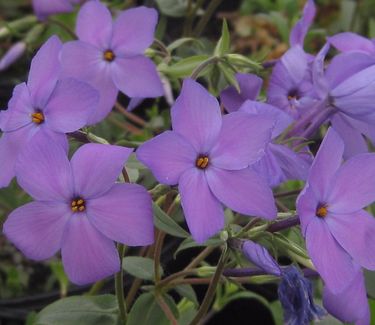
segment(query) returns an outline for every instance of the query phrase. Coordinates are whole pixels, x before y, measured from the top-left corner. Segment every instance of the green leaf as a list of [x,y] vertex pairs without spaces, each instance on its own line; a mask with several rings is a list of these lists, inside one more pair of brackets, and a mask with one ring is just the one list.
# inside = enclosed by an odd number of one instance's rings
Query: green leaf
[[218,42],[215,48],[214,53],[215,55],[220,57],[230,52],[230,35],[227,23],[225,19],[223,21],[221,37]]
[[223,74],[227,82],[231,85],[235,87],[238,92],[240,92],[240,87],[235,77],[235,73],[236,73],[227,63],[223,62],[219,62],[218,65],[219,68]]
[[117,301],[115,295],[103,295],[99,296],[75,296],[62,299],[44,308],[37,316],[34,325],[69,325],[73,324],[86,325],[98,324],[103,325],[116,325],[120,324]]
[[[128,273],[137,278],[143,279],[146,280],[154,280],[154,263],[153,259],[144,257],[133,256],[129,256],[124,258],[123,263],[123,269]],[[159,271],[162,276],[163,274],[163,270],[160,265]]]
[[153,203],[154,225],[159,229],[173,236],[181,238],[186,238],[190,236],[188,232],[187,232],[180,226],[169,216],[160,208],[157,204]]
[[179,285],[174,288],[181,297],[184,297],[190,301],[194,303],[195,307],[199,305],[196,294],[192,286],[187,284],[181,284],[183,285]]
[[160,10],[164,15],[174,17],[183,17],[186,13],[188,4],[188,0],[156,0],[156,2]]
[[195,43],[199,44],[200,47],[203,47],[202,41],[201,43],[198,39],[187,37],[184,38],[181,38],[176,40],[169,45],[167,47],[168,51],[171,52],[172,52],[179,47],[187,43]]
[[269,308],[272,314],[274,321],[276,325],[282,325],[284,324],[283,317],[283,309],[281,305],[280,301],[276,301],[269,304]]
[[194,69],[200,64],[210,58],[210,56],[208,55],[194,55],[196,56],[192,56],[182,59],[176,63],[170,66],[169,66],[165,64],[160,64],[158,67],[160,71],[161,72],[175,78],[181,78],[185,77],[190,76]]
[[179,246],[175,252],[174,254],[174,258],[176,258],[177,254],[182,251],[190,248],[197,247],[216,246],[223,244],[223,241],[219,238],[212,238],[208,240],[204,243],[200,243],[202,244],[196,242],[191,238],[186,238]]

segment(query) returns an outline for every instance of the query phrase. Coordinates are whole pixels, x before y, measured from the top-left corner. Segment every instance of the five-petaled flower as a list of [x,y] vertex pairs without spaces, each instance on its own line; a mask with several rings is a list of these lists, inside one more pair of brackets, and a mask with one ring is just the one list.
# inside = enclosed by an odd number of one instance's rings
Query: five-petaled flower
[[70,280],[77,284],[91,283],[117,272],[120,267],[120,260],[114,241],[131,246],[142,246],[152,244],[154,239],[151,198],[142,186],[134,184],[119,184],[115,183],[132,149],[116,146],[96,144],[87,144],[78,149],[69,162],[64,150],[38,133],[22,153],[17,164],[17,178],[21,187],[36,200],[20,207],[10,214],[3,228],[5,235],[28,257],[35,260],[43,260],[51,257],[60,249],[65,270]]
[[137,151],[137,158],[149,167],[159,182],[172,185],[178,184],[184,213],[190,230],[194,239],[198,242],[203,242],[224,227],[224,214],[222,203],[237,212],[248,215],[255,215],[269,219],[276,218],[276,210],[272,192],[264,179],[248,167],[257,161],[264,155],[265,149],[270,140],[274,121],[262,116],[251,116],[242,112],[235,112],[222,117],[217,100],[195,81],[188,79],[183,82],[182,90],[173,107],[171,113],[173,131],[167,131],[143,144]]

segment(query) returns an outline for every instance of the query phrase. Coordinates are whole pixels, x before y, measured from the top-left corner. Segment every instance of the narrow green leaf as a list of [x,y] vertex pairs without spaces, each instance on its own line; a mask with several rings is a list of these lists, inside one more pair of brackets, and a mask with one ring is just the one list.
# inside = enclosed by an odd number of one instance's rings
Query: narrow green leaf
[[238,92],[240,92],[240,87],[235,77],[235,71],[233,71],[233,69],[224,62],[220,62],[219,61],[218,66],[220,70],[223,74],[227,82],[231,85],[235,87]]
[[187,43],[195,43],[199,45],[200,47],[204,47],[203,46],[202,42],[201,42],[197,39],[189,37],[184,37],[186,38],[181,38],[176,40],[169,45],[168,44],[167,49],[170,51],[168,52],[172,52],[179,47]]
[[180,226],[169,216],[160,208],[157,204],[153,203],[154,225],[159,229],[173,236],[181,238],[186,238],[190,236],[188,232],[187,232]]
[[177,254],[184,250],[195,247],[217,246],[223,244],[223,242],[221,239],[217,238],[212,238],[208,240],[204,243],[200,244],[196,242],[191,238],[186,238],[179,246],[175,252],[174,254],[174,258],[176,258]]
[[218,42],[215,48],[214,54],[220,57],[230,52],[230,35],[227,23],[228,22],[224,19],[223,21],[221,37]]
[[[143,279],[146,280],[153,280],[154,278],[154,263],[153,259],[144,257],[133,256],[129,256],[124,258],[123,263],[123,269],[128,273],[137,278]],[[160,274],[163,275],[163,270],[160,266]]]
[[181,78],[185,77],[190,76],[193,70],[200,64],[210,58],[210,56],[206,55],[194,55],[196,56],[192,56],[182,59],[176,63],[170,66],[163,64],[159,65],[158,67],[161,72],[175,78]]
[[185,297],[186,298],[190,301],[194,303],[195,307],[199,305],[196,294],[192,286],[187,284],[181,284],[183,285],[179,285],[174,288],[181,297]]

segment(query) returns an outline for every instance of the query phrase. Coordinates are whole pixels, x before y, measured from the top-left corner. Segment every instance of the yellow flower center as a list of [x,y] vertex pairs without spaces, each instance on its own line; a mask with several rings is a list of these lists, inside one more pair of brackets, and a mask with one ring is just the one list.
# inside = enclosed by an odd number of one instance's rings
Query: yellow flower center
[[85,202],[82,198],[78,198],[73,200],[72,199],[71,206],[71,210],[74,212],[81,212],[85,211],[86,207],[85,206]]
[[323,218],[326,217],[328,213],[327,206],[328,205],[320,205],[316,210],[316,216],[321,217],[319,218]]
[[103,54],[104,59],[109,62],[112,62],[115,58],[116,57],[113,51],[111,50],[106,50]]
[[208,166],[209,162],[209,158],[206,156],[201,156],[197,158],[196,163],[196,167],[201,168],[199,169],[204,169]]
[[44,122],[45,119],[43,113],[40,111],[38,111],[34,113],[31,116],[32,122],[36,124],[40,124]]

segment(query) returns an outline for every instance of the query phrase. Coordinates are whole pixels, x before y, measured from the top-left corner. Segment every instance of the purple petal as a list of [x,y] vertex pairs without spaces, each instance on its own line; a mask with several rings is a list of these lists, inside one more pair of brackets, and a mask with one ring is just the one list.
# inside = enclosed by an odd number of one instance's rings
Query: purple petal
[[338,293],[346,289],[350,283],[354,278],[359,267],[353,261],[347,252],[339,245],[330,232],[328,227],[324,220],[322,220],[317,217],[311,220],[308,225],[306,231],[306,246],[310,257],[314,265],[331,292]]
[[27,47],[27,45],[25,42],[21,41],[16,43],[12,45],[0,60],[0,71],[4,71],[5,70],[18,60],[25,52]]
[[192,144],[196,151],[203,154],[208,152],[217,140],[221,129],[222,119],[219,104],[216,99],[207,90],[194,80],[190,79],[186,79],[183,84],[181,92],[171,110],[173,130],[180,134],[187,139]]
[[329,211],[336,213],[348,213],[355,212],[361,209],[375,201],[375,155],[367,153],[365,154],[361,154],[351,158],[342,165],[332,182],[332,189],[329,195],[328,204],[329,202]]
[[313,0],[308,0],[305,5],[303,10],[303,14],[301,18],[296,24],[291,31],[290,36],[290,42],[291,46],[297,45],[301,45],[303,47],[304,40],[308,30],[310,27],[313,21],[316,14],[316,8],[315,4]]
[[96,144],[90,143],[92,144],[85,144],[76,151],[71,160],[71,164],[73,172],[75,185],[75,193],[81,195],[87,199],[97,197],[109,190],[113,185],[119,176],[124,165],[130,154],[132,153],[133,149],[112,145]]
[[305,238],[306,235],[306,229],[310,222],[316,218],[316,210],[319,204],[319,201],[316,196],[314,192],[308,182],[304,188],[299,195],[296,202],[296,207],[298,216],[300,220],[302,233]]
[[265,180],[260,176],[249,168],[233,171],[222,170],[222,169],[212,167],[207,169],[206,175],[209,186],[211,190],[218,199],[229,208],[246,215],[262,217],[268,219],[272,219],[276,218],[276,209],[272,191]]
[[260,160],[253,164],[250,167],[267,181],[270,187],[274,187],[278,185],[285,180],[284,174],[280,167],[276,158],[270,150],[272,143],[270,143],[266,149],[265,154]]
[[308,67],[307,62],[307,57],[301,46],[298,45],[291,48],[282,56],[281,61],[287,71],[293,82],[297,85],[302,81],[305,76]]
[[67,78],[58,81],[54,90],[45,108],[44,112],[46,121],[45,122],[53,131],[65,133],[72,132],[86,125],[89,118],[95,110],[99,97],[98,92],[86,83],[71,78]]
[[147,166],[152,172],[158,181],[165,184],[172,185],[177,184],[182,173],[186,170],[195,166],[195,162],[198,155],[192,146],[181,136],[177,133],[172,131],[167,131],[146,142],[137,149],[137,158]]
[[131,246],[143,246],[152,244],[154,241],[154,231],[151,198],[147,191],[142,186],[135,184],[116,184],[106,193],[103,196],[87,201],[87,215],[94,226],[107,237],[115,241]]
[[11,213],[4,225],[3,230],[8,239],[29,258],[35,260],[43,260],[52,257],[61,247],[63,233],[67,222],[73,213],[66,202],[32,202],[18,208]]
[[113,81],[117,88],[128,96],[131,97],[158,97],[164,94],[163,87],[155,65],[150,59],[140,55],[129,58],[117,58],[113,63],[112,69],[111,69]]
[[73,216],[67,225],[63,238],[62,250],[61,251],[64,268],[70,280],[75,284],[82,285],[95,282],[113,274],[119,271],[120,267],[119,255],[113,241],[109,239],[99,232],[90,222],[84,213],[77,213],[77,215]]
[[22,188],[36,200],[47,201],[63,201],[70,200],[73,194],[73,182],[71,168],[65,150],[59,145],[55,143],[42,132],[37,132],[22,150],[18,157],[16,165],[16,173],[18,182]]
[[249,99],[254,101],[258,96],[260,91],[263,83],[262,79],[257,76],[253,74],[237,73],[236,78],[240,87],[240,93],[232,86],[228,87],[220,93],[220,97],[221,101],[228,112],[232,112],[238,110],[245,100]]
[[320,199],[325,200],[327,199],[328,192],[332,185],[332,181],[341,164],[344,147],[344,143],[333,128],[330,128],[327,132],[321,144],[310,170],[308,181],[312,188]]
[[141,104],[145,99],[146,98],[140,97],[135,97],[131,98],[127,107],[127,111],[131,111],[133,110]]
[[224,213],[223,208],[219,202],[212,193],[207,183],[204,171],[193,168],[184,172],[180,178],[179,185],[179,190],[181,197],[181,202],[187,224],[194,240],[199,243],[202,243],[214,235],[224,227]]
[[47,16],[55,14],[69,12],[73,10],[73,6],[66,0],[32,0],[33,7],[36,15],[40,20],[44,20]]
[[368,39],[360,35],[350,32],[345,32],[341,33],[335,35],[328,38],[328,42],[334,47],[340,51],[344,52],[355,51],[362,51],[369,54],[375,54],[375,45]]
[[214,145],[209,154],[213,165],[217,167],[232,170],[236,170],[245,168],[257,161],[264,155],[266,147],[270,141],[272,129],[274,124],[273,120],[262,116],[252,115],[242,112],[234,112],[224,116],[222,122],[222,127],[216,145]]
[[316,56],[314,62],[313,61],[312,75],[314,87],[314,90],[319,99],[325,99],[328,94],[329,90],[330,90],[328,81],[325,75],[325,63],[324,63],[326,55],[328,52],[330,48],[329,43],[326,43],[319,52]]
[[350,285],[342,292],[338,294],[333,294],[326,286],[323,293],[323,303],[328,312],[341,321],[347,323],[354,323],[357,325],[366,325],[370,324],[370,313],[365,285],[364,277],[361,270],[359,270]]
[[89,1],[84,5],[82,7],[78,14],[77,19],[76,32],[80,40],[89,43],[98,47],[104,50],[109,49],[112,32],[112,17],[110,12],[105,5],[99,1],[95,0],[93,1]]
[[[330,213],[326,220],[328,226],[333,236],[344,249],[351,255],[354,260],[363,267],[373,270],[375,269],[375,257],[374,253],[375,249],[375,221],[374,217],[364,210],[359,211],[351,214],[338,214]],[[355,229],[355,235],[353,235],[353,229]]]
[[39,50],[32,60],[27,83],[35,109],[36,108],[43,109],[48,99],[54,88],[59,76],[60,70],[59,54],[63,45],[57,36],[51,36]]
[[18,85],[14,88],[12,97],[9,102],[7,111],[1,111],[0,127],[4,132],[14,131],[28,124],[32,123],[31,118],[31,114],[34,112],[30,96],[29,91],[25,83],[23,83]]
[[158,12],[154,9],[141,6],[136,8],[125,10],[116,19],[113,26],[112,46],[116,53],[126,56],[131,56],[141,54],[153,43],[155,30],[158,18]]

